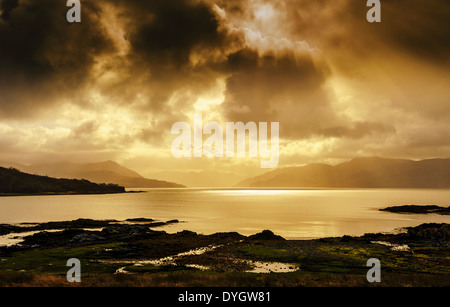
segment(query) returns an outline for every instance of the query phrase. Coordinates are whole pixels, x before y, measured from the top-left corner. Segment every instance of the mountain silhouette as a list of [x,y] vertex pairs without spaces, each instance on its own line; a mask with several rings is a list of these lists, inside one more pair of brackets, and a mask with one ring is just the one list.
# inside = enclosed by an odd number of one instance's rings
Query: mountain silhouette
[[6,195],[15,194],[68,194],[98,194],[121,193],[125,193],[125,188],[115,184],[97,184],[86,180],[70,179],[58,179],[45,176],[34,175],[25,173],[13,168],[6,168],[0,167],[0,194]]
[[87,163],[83,164],[79,163],[64,162],[26,165],[15,163],[10,163],[4,162],[0,163],[3,167],[13,167],[27,173],[53,177],[58,178],[62,178],[85,179],[95,183],[110,183],[117,184],[126,188],[179,188],[184,186],[176,183],[165,181],[145,178],[138,173],[123,166],[113,161],[105,161],[96,163]]
[[390,159],[375,157],[368,158],[356,158],[350,161],[333,166],[325,164],[310,164],[305,166],[284,168],[278,169],[240,182],[235,186],[242,187],[321,187],[344,188],[450,188],[450,159],[430,159],[418,161],[399,159]]
[[194,171],[190,170],[189,171],[181,170],[172,170],[170,171],[162,171],[154,173],[152,175],[161,180],[174,181],[178,182],[181,184],[191,187],[229,187],[233,185],[237,182],[246,178],[247,177],[233,172],[222,171],[218,170],[198,170]]

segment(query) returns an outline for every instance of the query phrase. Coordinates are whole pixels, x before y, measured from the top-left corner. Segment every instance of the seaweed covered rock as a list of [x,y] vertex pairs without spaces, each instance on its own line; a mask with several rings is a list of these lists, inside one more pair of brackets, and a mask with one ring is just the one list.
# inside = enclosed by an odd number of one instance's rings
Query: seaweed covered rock
[[395,213],[421,214],[429,214],[431,213],[443,215],[449,215],[450,213],[450,207],[444,207],[433,205],[404,205],[400,206],[393,206],[381,209],[378,210]]
[[283,237],[276,235],[271,231],[269,230],[263,230],[262,232],[249,236],[248,239],[253,240],[285,240]]
[[88,243],[95,242],[101,240],[105,240],[105,238],[97,235],[95,234],[83,233],[75,236],[74,236],[70,242],[73,243]]
[[133,238],[139,238],[145,236],[158,234],[162,232],[151,230],[148,226],[140,225],[112,225],[102,229],[101,234],[107,238],[113,238],[118,239],[125,240]]
[[447,245],[450,243],[450,225],[445,223],[441,224],[431,223],[423,224],[416,227],[411,227],[407,229],[407,237],[416,241],[427,241]]
[[185,230],[175,233],[180,236],[195,236],[199,235],[195,232],[187,230]]

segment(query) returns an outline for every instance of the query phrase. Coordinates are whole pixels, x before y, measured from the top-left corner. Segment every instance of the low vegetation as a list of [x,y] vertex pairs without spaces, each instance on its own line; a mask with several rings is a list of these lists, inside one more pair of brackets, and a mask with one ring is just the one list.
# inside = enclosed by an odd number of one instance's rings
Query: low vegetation
[[[268,231],[247,237],[236,233],[221,233],[210,235],[203,235],[188,231],[171,234],[151,229],[152,220],[129,219],[127,224],[109,224],[101,230],[69,229],[55,232],[42,232],[25,238],[21,245],[0,248],[0,286],[81,286],[92,287],[133,286],[178,286],[197,287],[221,286],[225,287],[262,286],[284,287],[303,286],[325,287],[330,286],[409,286],[450,287],[450,269],[449,224],[426,224],[411,228],[400,234],[369,234],[359,237],[326,238],[315,240],[286,240]],[[66,263],[69,258],[78,258],[81,262],[82,282],[71,284],[66,281]],[[369,258],[378,258],[382,265],[382,282],[370,284],[366,278],[367,268],[366,263]],[[269,268],[275,263],[285,264],[294,270],[282,273],[274,269],[268,274],[250,272],[256,262],[264,264]],[[80,222],[67,222],[67,226],[84,225]],[[408,247],[402,250],[393,248],[400,245]]]

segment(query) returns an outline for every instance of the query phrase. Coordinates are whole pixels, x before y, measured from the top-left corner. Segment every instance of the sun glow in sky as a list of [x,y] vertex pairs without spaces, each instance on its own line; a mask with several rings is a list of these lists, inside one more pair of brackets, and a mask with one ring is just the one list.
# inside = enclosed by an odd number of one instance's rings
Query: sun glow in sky
[[170,132],[174,122],[183,121],[193,124],[193,115],[201,113],[205,121],[280,122],[280,167],[316,162],[335,163],[359,156],[377,156],[418,159],[450,156],[450,72],[447,67],[450,61],[449,27],[450,3],[444,0],[431,0],[425,5],[420,0],[382,1],[383,21],[375,24],[367,23],[365,2],[346,0],[331,1],[267,0],[222,1],[214,0],[124,1],[82,0],[82,23],[65,24],[66,6],[57,0],[0,1],[0,12],[0,160],[27,164],[51,161],[93,162],[114,160],[147,176],[161,172],[211,170],[236,173],[244,177],[261,173],[257,159],[205,158],[175,159],[169,152],[174,137]]

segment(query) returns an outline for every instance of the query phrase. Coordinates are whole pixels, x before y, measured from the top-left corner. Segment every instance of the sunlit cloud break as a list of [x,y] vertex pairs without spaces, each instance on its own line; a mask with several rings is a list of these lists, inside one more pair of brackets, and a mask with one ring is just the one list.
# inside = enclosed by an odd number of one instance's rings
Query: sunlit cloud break
[[[76,7],[59,0],[0,1],[0,161],[13,161],[26,164],[44,162],[48,160],[90,162],[113,160],[147,174],[173,170],[214,170],[240,173],[244,176],[259,172],[261,167],[248,152],[245,158],[227,160],[226,139],[223,144],[223,159],[218,157],[219,147],[212,147],[214,158],[182,159],[173,157],[171,148],[175,136],[170,132],[175,122],[193,123],[194,115],[202,113],[204,122],[220,122],[225,136],[227,123],[255,123],[260,134],[260,123],[279,123],[279,156],[271,164],[283,167],[318,162],[342,162],[357,156],[377,156],[418,159],[450,156],[450,110],[448,85],[450,81],[449,63],[450,46],[448,38],[450,3],[444,0],[430,0],[425,7],[419,0],[380,1],[380,22],[368,22],[368,14],[375,18],[378,12],[365,1],[338,0],[334,1],[206,0],[129,1],[81,0],[81,22],[76,22]],[[66,21],[69,10],[75,22]],[[258,156],[262,157],[259,141]],[[209,154],[203,146],[204,157]]]

